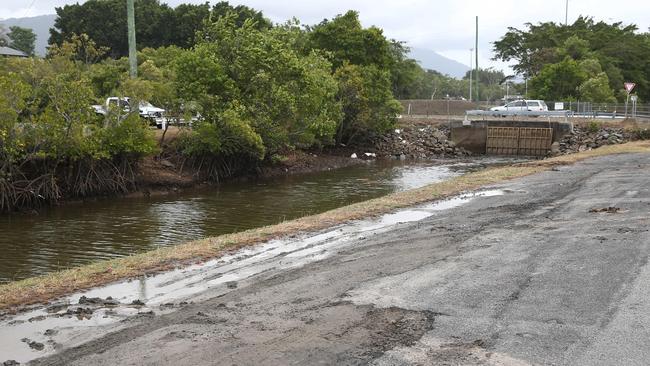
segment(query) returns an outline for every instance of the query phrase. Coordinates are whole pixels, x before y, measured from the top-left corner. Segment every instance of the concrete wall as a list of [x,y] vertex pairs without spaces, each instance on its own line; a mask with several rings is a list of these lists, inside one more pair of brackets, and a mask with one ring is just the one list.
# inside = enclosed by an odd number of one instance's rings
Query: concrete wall
[[451,135],[451,140],[458,146],[462,147],[467,150],[477,154],[484,154],[486,151],[487,129],[487,122],[473,122],[471,125],[465,126],[458,122],[452,122]]

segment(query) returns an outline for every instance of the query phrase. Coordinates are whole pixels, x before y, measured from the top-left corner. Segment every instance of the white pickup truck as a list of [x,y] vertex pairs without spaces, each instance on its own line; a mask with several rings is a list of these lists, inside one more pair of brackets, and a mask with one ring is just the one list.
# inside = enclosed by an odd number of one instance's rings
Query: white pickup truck
[[[166,110],[154,106],[148,102],[139,102],[139,115],[149,121],[151,125],[155,125],[159,128],[163,128],[167,121],[164,115]],[[106,116],[110,110],[117,110],[121,109],[124,113],[129,112],[131,108],[130,103],[130,98],[128,97],[121,98],[117,97],[108,97],[106,100],[104,105],[92,105],[95,113]]]

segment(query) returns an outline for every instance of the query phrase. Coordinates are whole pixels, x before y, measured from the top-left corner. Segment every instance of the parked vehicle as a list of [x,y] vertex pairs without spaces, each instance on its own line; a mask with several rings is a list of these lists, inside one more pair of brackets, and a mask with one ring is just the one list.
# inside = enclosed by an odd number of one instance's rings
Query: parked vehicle
[[[163,125],[167,122],[165,116],[165,110],[154,106],[150,103],[145,101],[139,102],[139,115],[149,121],[152,126],[154,125],[159,128],[163,128]],[[127,113],[131,110],[130,99],[129,97],[120,98],[118,97],[108,97],[103,105],[92,105],[95,113],[106,116],[111,110],[118,110]]]
[[490,109],[490,111],[501,112],[527,112],[544,111],[548,111],[548,107],[544,101],[540,100],[528,100],[523,99],[519,100],[513,101],[502,106],[494,107]]

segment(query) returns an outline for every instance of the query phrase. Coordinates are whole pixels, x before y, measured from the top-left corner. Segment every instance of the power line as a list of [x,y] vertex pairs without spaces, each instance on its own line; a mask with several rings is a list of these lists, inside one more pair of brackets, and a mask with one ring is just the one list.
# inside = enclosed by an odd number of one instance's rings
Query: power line
[[23,15],[18,21],[16,24],[16,26],[20,26],[20,23],[21,25],[23,19],[27,17],[27,14],[32,10],[34,3],[35,5],[36,0],[32,0],[31,4],[28,7],[23,14]]

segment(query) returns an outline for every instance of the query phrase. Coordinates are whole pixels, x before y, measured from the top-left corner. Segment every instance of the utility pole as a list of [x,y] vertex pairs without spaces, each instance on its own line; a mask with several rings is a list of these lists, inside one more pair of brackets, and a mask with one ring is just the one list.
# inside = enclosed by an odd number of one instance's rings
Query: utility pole
[[525,80],[525,99],[529,98],[528,97],[527,92],[528,94],[528,78],[526,75]]
[[473,48],[470,48],[470,60],[469,67],[470,65],[469,76],[469,102],[473,101],[472,100],[472,85],[473,65]]
[[566,0],[565,15],[565,26],[568,26],[568,4],[569,0]]
[[479,33],[478,28],[478,16],[476,16],[476,32],[475,43],[476,71],[476,88],[475,86],[477,97],[476,96],[477,105],[477,107],[479,102],[480,104],[479,83],[479,78],[480,80],[479,74],[478,53],[478,37]]
[[134,8],[134,0],[127,0],[127,14],[128,36],[129,55],[130,75],[131,78],[137,78],[137,64],[136,41],[135,23]]

